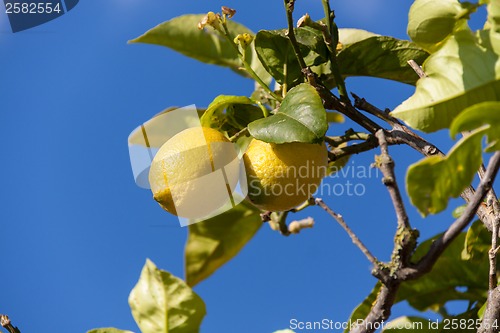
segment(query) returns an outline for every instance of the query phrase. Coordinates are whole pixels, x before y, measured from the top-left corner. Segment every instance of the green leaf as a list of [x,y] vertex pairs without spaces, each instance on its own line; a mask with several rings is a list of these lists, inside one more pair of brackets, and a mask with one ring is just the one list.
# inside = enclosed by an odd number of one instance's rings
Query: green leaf
[[475,36],[469,31],[460,31],[447,39],[445,43],[437,52],[432,54],[422,66],[428,77],[422,78],[417,82],[416,93],[396,108],[391,114],[415,128],[426,132],[430,132],[449,127],[454,118],[465,108],[481,102],[500,100],[500,34],[488,31],[481,31]]
[[[129,41],[129,43],[142,43],[153,44],[167,47],[172,49],[187,56],[206,63],[228,67],[237,73],[248,77],[245,71],[241,71],[242,64],[236,51],[232,45],[220,34],[210,27],[201,30],[196,26],[206,14],[190,14],[177,17],[156,26],[137,38]],[[270,82],[270,77],[258,59],[254,49],[253,44],[246,49],[245,58],[257,75],[266,82]],[[244,26],[231,20],[227,21],[228,28],[233,37],[239,34],[247,33],[253,35],[253,32]]]
[[245,201],[243,201],[238,206],[227,212],[207,220],[197,223],[189,225],[189,232],[185,250],[186,281],[188,285],[193,286],[205,279],[212,274],[219,268],[234,257],[242,249],[261,227],[263,223],[259,215],[260,211]]
[[463,259],[467,260],[472,259],[477,259],[473,256],[480,256],[479,260],[484,257],[485,254],[488,253],[491,247],[491,233],[485,228],[484,224],[480,221],[475,221],[468,230],[466,234],[463,250],[461,255]]
[[410,8],[408,16],[409,16],[407,31],[412,41],[431,53],[436,51],[442,44],[445,39],[453,33],[457,25],[460,26],[460,13],[467,7],[466,3],[462,5],[458,0],[415,0]]
[[459,206],[455,208],[452,212],[452,217],[456,219],[458,218],[462,215],[465,210],[467,206],[467,204],[465,204],[460,206]]
[[[369,313],[374,303],[381,288],[381,283],[377,282],[374,288],[368,296],[355,308],[351,314],[349,320],[348,318],[347,323],[351,323],[355,324],[359,320],[364,320]],[[344,333],[348,333],[351,329],[351,327],[347,327],[344,331]]]
[[[481,305],[486,299],[488,284],[487,278],[489,269],[488,258],[488,254],[481,249],[472,249],[473,252],[468,259],[462,255],[466,238],[466,233],[461,233],[442,254],[433,267],[432,271],[416,280],[409,281],[401,285],[397,297],[396,301],[399,302],[406,300],[411,306],[420,311],[431,310],[436,312],[448,302],[454,300],[464,300],[472,302],[479,302]],[[427,253],[431,245],[440,235],[434,237],[423,242],[417,249],[412,259],[415,262]]]
[[200,120],[203,127],[221,128],[226,120],[223,111],[233,104],[252,104],[255,102],[249,98],[245,96],[236,96],[218,95],[212,102],[208,107],[204,113]]
[[340,28],[339,30],[338,28],[339,36],[339,42],[342,46],[343,47],[347,45],[356,43],[362,41],[371,37],[375,37],[380,35],[364,30],[360,29],[348,28]]
[[327,121],[330,123],[344,123],[345,119],[343,115],[337,112],[329,112],[331,111],[327,112]]
[[443,210],[447,207],[448,201],[451,197],[458,197],[461,193],[472,181],[475,173],[481,165],[482,160],[481,141],[484,134],[484,130],[478,130],[460,140],[451,150],[446,157],[436,155],[425,158],[409,167],[406,179],[407,189],[411,202],[419,211],[424,216],[431,214],[435,214]]
[[308,143],[316,143],[322,141],[328,127],[326,112],[323,106],[322,101],[315,89],[310,84],[301,84],[289,90],[276,114],[266,118],[260,119],[249,124],[248,129],[250,133],[254,138],[271,143],[303,142]]
[[431,322],[429,320],[419,317],[412,316],[408,317],[404,316],[402,317],[398,317],[387,323],[385,327],[382,332],[391,332],[395,333],[398,332],[412,332],[431,333],[435,333],[439,332],[439,327],[436,327],[436,329],[431,328],[430,325]]
[[[278,83],[282,85],[286,83],[288,87],[303,81],[303,75],[301,69],[289,40],[286,34],[287,29],[279,30],[263,30],[258,32],[255,39],[255,48],[258,56],[261,62],[268,72],[275,78]],[[301,53],[307,65],[310,66],[318,65],[328,60],[328,54],[326,46],[320,33],[310,28],[295,28],[295,33],[297,41],[300,47]]]
[[491,28],[493,30],[498,33],[500,33],[500,3],[497,1],[490,1],[487,7],[488,15],[488,21],[487,21]]
[[133,316],[142,333],[194,333],[198,332],[203,318],[206,313],[205,305],[202,299],[187,286],[185,282],[169,273],[165,271],[160,270],[148,259],[142,271],[139,281],[131,292],[129,298],[129,302]]
[[490,152],[500,150],[500,102],[484,102],[473,106],[466,109],[457,116],[451,125],[450,130],[450,134],[453,138],[460,132],[473,130],[486,125],[489,127],[485,129],[485,133],[488,137],[488,145],[485,151]]
[[134,333],[131,331],[127,331],[114,328],[110,328],[100,328],[91,330],[86,333]]
[[414,85],[418,79],[417,75],[407,63],[408,60],[414,60],[418,63],[423,63],[428,56],[427,52],[423,50],[414,43],[385,36],[373,36],[349,45],[344,45],[337,56],[337,61],[342,75],[346,77],[355,76],[366,76],[382,78],[393,80]]

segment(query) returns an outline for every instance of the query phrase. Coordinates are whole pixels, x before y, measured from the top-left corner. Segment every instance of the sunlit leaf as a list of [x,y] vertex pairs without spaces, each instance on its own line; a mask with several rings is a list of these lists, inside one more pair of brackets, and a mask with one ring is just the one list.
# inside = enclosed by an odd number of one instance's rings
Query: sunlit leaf
[[[355,324],[360,321],[365,319],[369,313],[376,299],[382,285],[378,281],[374,288],[366,298],[354,309],[349,318],[346,322]],[[348,333],[353,327],[347,327],[344,331],[344,333]]]
[[[187,56],[206,63],[229,67],[240,75],[248,76],[245,72],[241,70],[242,64],[235,49],[227,40],[211,27],[200,30],[197,25],[206,14],[190,14],[177,17],[163,23],[151,29],[142,35],[128,42],[131,43],[143,43],[159,45],[170,48]],[[245,59],[250,63],[253,70],[266,82],[270,82],[270,76],[261,64],[258,59],[252,44],[246,49]],[[229,19],[227,23],[229,30],[233,37],[239,34],[247,33],[253,35],[253,32],[244,26]]]
[[133,333],[132,331],[116,329],[117,328],[113,328],[109,327],[111,328],[100,328],[91,330],[86,333]]
[[341,114],[337,112],[333,112],[329,111],[327,113],[327,121],[330,123],[343,123],[345,120],[344,116]]
[[398,106],[391,114],[396,117],[401,119],[413,127],[426,132],[430,132],[449,127],[454,118],[466,107],[482,102],[500,100],[500,34],[488,31],[482,31],[476,36],[469,31],[463,30],[448,38],[442,47],[428,58],[422,67],[428,76],[418,81],[415,94]]
[[460,19],[460,13],[468,6],[456,0],[415,0],[410,8],[408,16],[409,17],[407,30],[408,34],[412,40],[414,42],[431,53],[436,51],[441,46],[443,41],[454,32],[456,26],[461,24]]
[[310,143],[316,143],[322,141],[328,127],[326,112],[323,106],[322,101],[315,89],[310,84],[300,84],[289,91],[276,114],[266,118],[260,119],[249,124],[248,128],[250,133],[254,138],[271,143],[301,142]]
[[212,274],[224,264],[230,260],[242,249],[261,227],[263,223],[259,215],[260,211],[248,203],[243,200],[238,206],[227,212],[207,220],[197,223],[189,225],[189,233],[185,251],[186,282],[192,287]]
[[479,104],[471,106],[459,114],[452,123],[450,129],[450,135],[454,137],[461,132],[474,130],[485,125],[489,125],[487,129],[484,131],[488,138],[488,145],[485,151],[490,152],[500,150],[500,102],[484,102]]
[[461,193],[472,181],[475,173],[480,167],[482,160],[482,156],[481,141],[484,134],[484,130],[477,130],[459,141],[452,149],[446,157],[436,155],[427,157],[412,165],[408,168],[406,180],[408,193],[411,201],[417,208],[422,215],[435,214],[445,209],[450,198],[458,197]]
[[493,30],[498,33],[500,33],[500,3],[497,1],[490,1],[487,7],[488,13],[488,22],[492,30]]
[[202,299],[182,280],[165,271],[160,270],[149,260],[147,260],[138,282],[130,294],[129,301],[133,316],[142,333],[194,333],[199,332],[199,328],[206,313],[205,305]]

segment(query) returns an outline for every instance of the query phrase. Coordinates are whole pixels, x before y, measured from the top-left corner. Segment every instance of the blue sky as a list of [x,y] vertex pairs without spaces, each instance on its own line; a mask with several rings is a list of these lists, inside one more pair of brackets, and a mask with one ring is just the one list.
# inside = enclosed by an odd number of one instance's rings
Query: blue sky
[[[0,115],[2,151],[0,170],[1,277],[0,312],[8,314],[23,332],[85,332],[90,328],[112,326],[138,332],[127,303],[128,294],[135,284],[146,258],[151,258],[159,267],[183,277],[183,252],[187,229],[179,227],[177,219],[163,211],[152,199],[151,193],[135,185],[129,163],[127,138],[130,131],[166,107],[194,104],[206,107],[218,94],[241,95],[252,93],[253,83],[223,68],[201,64],[161,47],[146,45],[126,45],[128,41],[161,22],[182,14],[216,11],[223,5],[238,9],[234,19],[254,30],[282,28],[286,22],[281,1],[255,1],[85,0],[66,15],[44,25],[16,34],[11,33],[6,17],[0,5]],[[314,207],[296,217],[313,216],[317,223],[314,229],[286,238],[264,226],[239,256],[194,289],[207,303],[208,314],[202,326],[202,332],[270,332],[288,327],[290,319],[310,321],[326,318],[342,322],[375,284],[369,264],[340,228],[320,208]],[[388,259],[396,222],[389,199],[378,177],[354,180],[367,188],[364,196],[342,196],[324,199],[339,212],[380,259]],[[332,1],[339,26],[358,28],[406,39],[407,12],[411,2],[395,0]],[[357,78],[347,80],[348,89],[382,107],[394,107],[412,94],[412,87],[382,80]],[[443,230],[452,219],[448,213],[424,220],[410,207],[413,224],[427,237]],[[407,165],[421,158],[407,147],[395,147],[390,149],[396,159],[398,176],[402,180]],[[296,18],[306,12],[316,19],[322,18],[321,3],[317,1],[297,1]],[[352,158],[350,167],[366,167],[373,161],[374,151]],[[445,132],[430,136],[446,149],[451,145]],[[330,128],[330,133],[342,134],[352,123]],[[412,311],[403,305],[395,308],[394,317]],[[333,184],[347,179],[330,179]]]

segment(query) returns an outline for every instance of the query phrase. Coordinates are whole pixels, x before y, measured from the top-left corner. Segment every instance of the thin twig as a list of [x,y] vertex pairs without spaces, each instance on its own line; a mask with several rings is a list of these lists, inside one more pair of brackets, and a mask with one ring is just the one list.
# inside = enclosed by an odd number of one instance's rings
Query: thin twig
[[407,62],[410,66],[416,73],[420,78],[428,77],[426,73],[424,72],[422,68],[416,61],[412,59],[413,60],[408,60]]
[[294,9],[295,0],[284,0],[284,3],[286,11],[288,28],[286,34],[290,41],[292,45],[295,55],[302,70],[305,70],[307,67],[301,52],[297,41],[295,36],[294,29],[293,13]]
[[346,131],[344,135],[331,137],[333,136],[325,136],[325,141],[329,144],[334,147],[337,147],[342,144],[351,141],[359,140],[366,141],[371,139],[373,135],[361,132],[355,132],[355,131],[351,129],[347,131]]
[[315,199],[316,204],[326,211],[329,215],[333,217],[347,233],[351,239],[353,243],[357,246],[372,264],[376,267],[380,264],[377,258],[373,256],[366,246],[363,244],[352,230],[346,223],[343,218],[340,214],[336,213],[327,205],[324,202],[320,197]]
[[500,152],[496,152],[490,159],[487,170],[476,191],[471,200],[470,200],[461,216],[451,224],[441,237],[434,241],[426,255],[414,266],[405,268],[398,272],[400,280],[408,280],[417,278],[430,271],[439,257],[449,245],[467,226],[471,221],[486,195],[491,188],[500,167]]
[[352,155],[371,150],[379,145],[378,144],[377,140],[373,137],[368,140],[361,143],[348,146],[332,148],[329,152],[329,160],[334,161],[338,160],[343,157]]
[[344,79],[341,74],[340,69],[337,62],[336,50],[339,40],[339,35],[338,28],[334,20],[335,18],[334,12],[331,9],[330,5],[329,0],[322,0],[323,8],[327,23],[327,27],[326,32],[324,29],[323,38],[328,50],[330,61],[330,67],[336,83],[337,87],[341,100],[348,104],[351,104],[346,88]]

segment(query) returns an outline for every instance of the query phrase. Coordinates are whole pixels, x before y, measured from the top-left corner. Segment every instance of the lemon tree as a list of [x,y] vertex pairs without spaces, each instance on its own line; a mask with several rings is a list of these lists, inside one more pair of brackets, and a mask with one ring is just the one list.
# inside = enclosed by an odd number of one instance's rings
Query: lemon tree
[[[343,228],[372,266],[372,274],[377,280],[372,292],[352,312],[346,323],[364,323],[343,327],[346,332],[403,331],[414,332],[416,325],[426,323],[425,313],[434,312],[441,320],[418,330],[433,332],[444,331],[498,333],[500,324],[500,293],[497,264],[500,206],[493,187],[500,164],[500,5],[498,1],[486,0],[470,3],[453,0],[415,0],[409,11],[407,32],[411,40],[403,40],[358,29],[338,27],[334,11],[328,0],[322,0],[323,18],[294,13],[295,0],[283,0],[287,26],[277,30],[261,30],[256,34],[235,21],[236,10],[226,7],[204,14],[179,16],[154,27],[130,42],[161,45],[203,62],[226,67],[255,82],[255,89],[246,96],[218,95],[201,113],[201,127],[184,130],[168,140],[157,153],[151,165],[149,180],[154,197],[167,212],[203,221],[189,225],[185,256],[186,278],[177,278],[148,261],[129,299],[133,315],[143,333],[197,333],[207,309],[204,302],[192,289],[233,258],[266,222],[285,237],[315,225],[311,219],[291,221],[293,213],[320,208]],[[380,169],[397,220],[390,259],[379,260],[350,228],[333,198],[327,200],[318,189],[325,176],[345,165],[347,159],[372,151],[377,152],[372,166]],[[397,81],[413,88],[414,94],[392,111],[373,105],[362,96],[350,95],[346,77],[367,76]],[[444,232],[441,224],[430,239],[422,239],[408,213],[405,195],[422,216],[443,213],[452,198],[461,197],[466,203],[454,211],[453,217],[442,215],[449,222]],[[424,156],[409,167],[404,180],[395,178],[396,156],[392,153],[392,144],[414,150]],[[241,183],[241,172],[231,169],[222,171],[224,181],[221,189],[199,180],[223,169],[234,160],[241,160],[246,181]],[[227,204],[229,194],[235,187],[247,187],[246,199],[221,215],[210,215],[211,211]],[[449,131],[452,149],[446,154],[428,140],[427,132]],[[404,301],[423,315],[394,318],[387,326],[393,306]],[[482,29],[474,30],[469,27],[469,19],[476,10],[486,14]],[[466,301],[469,307],[463,313],[451,313],[451,301]],[[104,328],[91,331],[97,333],[128,331]],[[353,128],[343,132],[337,124],[345,121]],[[373,84],[370,93],[387,94]],[[372,220],[373,214],[367,210],[366,220]],[[335,278],[348,279],[340,273]]]

